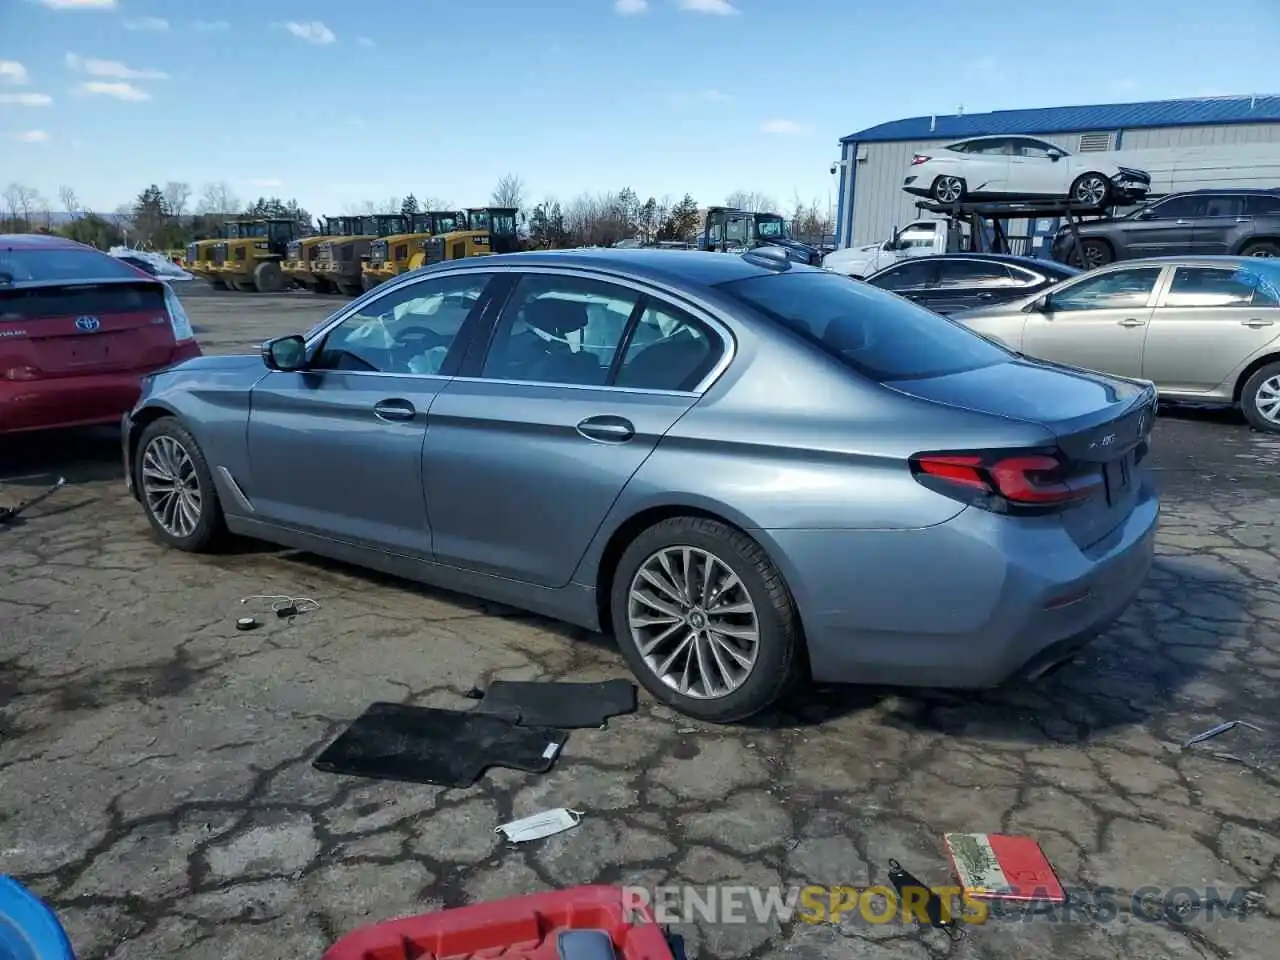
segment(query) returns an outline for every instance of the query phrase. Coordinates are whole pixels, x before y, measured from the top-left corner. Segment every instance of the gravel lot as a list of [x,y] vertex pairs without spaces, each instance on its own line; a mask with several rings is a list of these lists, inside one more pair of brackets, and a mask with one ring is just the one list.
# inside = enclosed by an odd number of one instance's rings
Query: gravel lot
[[[951,883],[941,843],[944,831],[1025,833],[1039,840],[1066,885],[1120,890],[1118,918],[986,923],[955,944],[940,932],[847,919],[838,925],[683,925],[692,957],[927,958],[1273,958],[1280,938],[1280,763],[1273,731],[1280,722],[1280,571],[1277,550],[1280,442],[1254,434],[1232,415],[1172,414],[1157,424],[1155,459],[1166,496],[1157,567],[1138,604],[1085,657],[1030,689],[976,697],[849,689],[817,691],[765,722],[741,729],[700,726],[643,700],[639,714],[572,735],[556,768],[545,777],[497,770],[466,791],[354,780],[315,772],[310,761],[374,699],[465,708],[467,689],[499,677],[593,680],[628,675],[610,643],[522,614],[290,552],[252,546],[212,559],[159,549],[122,485],[116,435],[86,431],[0,444],[0,503],[14,502],[62,473],[70,486],[0,534],[0,870],[28,883],[59,910],[83,960],[174,957],[312,960],[344,931],[392,916],[586,882],[864,885],[885,882],[889,857],[928,882]],[[207,352],[249,351],[273,334],[303,331],[342,301],[303,295],[252,296],[191,292],[184,295]],[[1129,915],[1131,892],[1144,887],[1248,888],[1254,908],[1245,920],[1143,922]],[[493,826],[561,804],[586,813],[578,829],[522,848],[502,847]],[[247,634],[233,628],[253,593],[316,597],[320,610]],[[1231,718],[1255,723],[1188,751],[1178,746],[1187,736]]]

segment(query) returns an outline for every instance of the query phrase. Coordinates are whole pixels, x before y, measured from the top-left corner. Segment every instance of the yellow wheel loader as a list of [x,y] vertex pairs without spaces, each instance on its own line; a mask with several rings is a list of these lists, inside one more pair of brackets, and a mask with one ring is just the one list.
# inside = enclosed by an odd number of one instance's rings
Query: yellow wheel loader
[[417,252],[423,250],[426,240],[433,236],[447,234],[466,228],[468,222],[466,213],[461,211],[430,211],[412,215],[408,232],[379,238],[373,241],[368,261],[363,265],[362,288],[366,291],[409,270],[412,257]]
[[288,218],[263,218],[238,223],[233,231],[229,225],[228,235],[221,248],[215,247],[215,257],[222,257],[218,275],[229,288],[241,292],[277,293],[285,290],[286,282],[282,267],[288,243],[305,231],[306,226]]
[[311,292],[320,293],[331,292],[328,280],[319,276],[314,268],[314,259],[319,246],[326,241],[353,235],[353,224],[359,225],[359,217],[325,217],[323,233],[292,240],[287,244],[285,257],[281,265],[286,280]]
[[353,219],[354,233],[326,239],[317,245],[312,261],[313,272],[328,285],[346,295],[355,296],[361,294],[363,268],[375,239],[406,232],[408,218],[398,214],[390,215],[371,215]]
[[212,253],[212,248],[220,241],[220,237],[195,241],[189,244],[186,250],[184,268],[198,278],[220,287],[225,286],[219,281],[214,284]]
[[410,258],[410,270],[444,261],[463,259],[468,257],[515,252],[519,247],[517,228],[518,211],[513,208],[469,208],[467,212],[466,228],[426,238],[421,249]]

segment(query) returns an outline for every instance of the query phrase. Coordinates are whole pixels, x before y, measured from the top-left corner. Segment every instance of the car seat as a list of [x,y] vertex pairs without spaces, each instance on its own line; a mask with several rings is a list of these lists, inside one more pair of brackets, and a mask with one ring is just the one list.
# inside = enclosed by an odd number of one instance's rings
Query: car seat
[[[548,297],[536,299],[525,304],[522,313],[525,324],[532,329],[512,337],[507,366],[519,368],[519,379],[554,383],[586,384],[603,384],[606,372],[590,351],[574,351],[565,339],[568,334],[585,329],[589,319],[586,305],[580,302]],[[535,331],[540,331],[548,336],[541,336]]]
[[673,334],[643,347],[620,368],[616,382],[616,386],[662,390],[688,390],[694,385],[690,382],[704,365],[710,352],[710,346],[706,339],[693,333],[686,327],[682,327]]

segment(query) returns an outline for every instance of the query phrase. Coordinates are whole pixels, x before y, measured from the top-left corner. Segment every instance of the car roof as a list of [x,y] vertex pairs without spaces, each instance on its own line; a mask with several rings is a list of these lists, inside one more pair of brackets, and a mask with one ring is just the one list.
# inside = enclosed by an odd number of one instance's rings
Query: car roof
[[1268,263],[1269,258],[1223,255],[1171,255],[1173,256],[1153,257],[1119,261],[1087,271],[1091,273],[1110,272],[1127,267],[1156,266],[1172,265],[1177,266],[1239,266],[1247,264],[1256,264],[1261,260]]
[[[1046,264],[1052,268],[1062,268],[1068,266],[1056,261],[1049,261],[1039,258],[1007,254],[972,252],[955,252],[957,253],[933,254],[910,258],[898,262],[927,261],[980,261],[1004,263],[1028,267],[1034,269],[1043,268]],[[896,263],[891,266],[900,265]]]
[[822,272],[816,268],[792,262],[772,268],[759,262],[764,259],[729,254],[686,250],[593,248],[499,254],[459,261],[446,261],[441,265],[453,268],[460,266],[482,270],[497,263],[512,267],[562,266],[615,271],[640,276],[660,282],[709,286],[733,281],[794,271]]
[[0,248],[12,249],[51,248],[76,249],[95,249],[63,237],[49,234],[0,234]]

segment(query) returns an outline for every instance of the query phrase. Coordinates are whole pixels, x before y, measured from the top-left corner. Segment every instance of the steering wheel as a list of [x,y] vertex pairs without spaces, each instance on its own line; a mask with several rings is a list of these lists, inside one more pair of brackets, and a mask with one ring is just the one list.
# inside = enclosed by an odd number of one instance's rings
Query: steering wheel
[[450,342],[445,336],[425,326],[415,326],[404,328],[398,332],[395,338],[397,350],[410,345],[401,341],[417,336],[425,341],[424,346],[428,348],[439,346],[449,346]]

